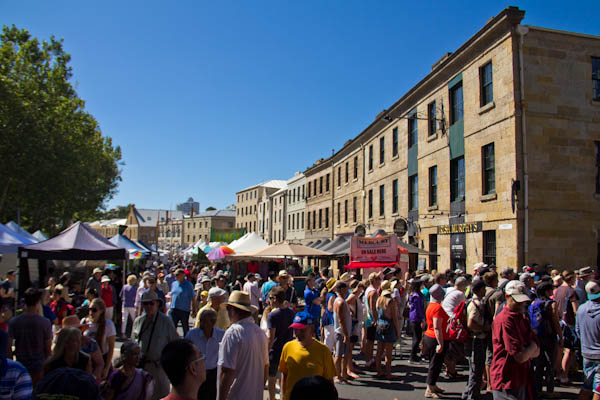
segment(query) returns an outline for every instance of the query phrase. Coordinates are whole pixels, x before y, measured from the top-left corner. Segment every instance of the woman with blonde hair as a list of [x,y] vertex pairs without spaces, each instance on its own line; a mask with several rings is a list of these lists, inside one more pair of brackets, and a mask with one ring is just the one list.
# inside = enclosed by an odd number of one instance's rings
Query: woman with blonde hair
[[96,298],[91,303],[89,309],[89,314],[85,321],[89,326],[83,335],[94,338],[100,348],[104,362],[104,369],[102,375],[103,379],[107,377],[111,366],[115,345],[116,329],[114,323],[110,320],[106,318],[106,307],[104,302],[101,298]]
[[381,362],[384,350],[385,352],[386,368],[386,372],[385,376],[388,380],[393,378],[391,370],[392,357],[393,347],[397,340],[400,329],[398,318],[397,303],[392,296],[394,287],[391,282],[387,281],[381,285],[381,293],[376,304],[378,315],[376,323],[376,333],[375,338],[378,343],[376,355],[376,361],[375,365],[377,373],[376,377],[384,377],[383,373],[381,369]]
[[56,341],[52,353],[46,361],[44,368],[44,373],[47,374],[56,369],[65,367],[79,369],[91,374],[92,368],[90,356],[81,351],[82,339],[81,331],[74,327],[65,327],[60,330],[56,337]]

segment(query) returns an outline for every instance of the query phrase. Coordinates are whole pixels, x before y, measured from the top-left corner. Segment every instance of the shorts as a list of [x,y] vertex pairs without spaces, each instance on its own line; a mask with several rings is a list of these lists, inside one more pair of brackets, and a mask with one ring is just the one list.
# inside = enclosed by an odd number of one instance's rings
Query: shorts
[[344,337],[342,334],[336,333],[335,336],[335,356],[338,357],[342,357],[345,355],[349,345],[346,343],[344,343]]
[[486,358],[485,365],[487,366],[491,366],[492,361],[493,357],[493,352],[492,335],[488,333],[488,337],[486,337]]
[[499,390],[493,390],[492,392],[493,396],[493,400],[528,400],[530,399],[527,386],[522,388]]
[[597,394],[600,394],[600,360],[594,360],[583,357],[584,381],[583,385],[583,389],[590,391],[592,391]]
[[375,341],[376,333],[376,327],[373,325],[372,325],[366,328],[366,339],[369,341]]
[[269,363],[268,376],[271,377],[275,377],[279,376],[280,372],[279,374],[278,368],[280,360],[280,354],[278,357],[273,351],[269,352]]

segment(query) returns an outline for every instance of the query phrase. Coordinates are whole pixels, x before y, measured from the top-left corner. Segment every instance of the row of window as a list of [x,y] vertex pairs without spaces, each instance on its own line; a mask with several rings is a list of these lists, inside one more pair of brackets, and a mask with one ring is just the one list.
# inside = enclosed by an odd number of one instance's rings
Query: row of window
[[[242,201],[251,199],[259,197],[258,196],[258,190],[254,190],[249,192],[243,193],[237,196],[237,201],[238,203]],[[245,196],[245,200],[244,198]]]
[[252,206],[248,206],[239,208],[237,208],[237,215],[242,217],[246,215],[248,215],[253,212],[256,213],[256,205]]
[[[483,238],[483,262],[489,265],[496,265],[496,230],[488,230],[482,232]],[[434,254],[437,254],[438,250],[438,234],[429,234],[429,251]],[[438,270],[438,256],[436,255],[429,256],[430,270]]]
[[295,203],[299,201],[303,201],[305,198],[305,185],[304,185],[291,189],[293,190],[288,190],[287,194],[288,196],[288,203],[291,204]]
[[159,233],[159,237],[168,237],[166,238],[173,237],[179,237],[181,236],[181,232],[179,230],[175,231],[167,230],[166,232],[161,230]]
[[[187,243],[195,243],[196,241],[196,235],[191,235],[191,242],[190,240],[190,236],[188,233],[187,238]],[[208,235],[204,235],[204,241],[208,243],[209,239]],[[203,238],[202,235],[198,235],[198,240],[200,240]]]
[[303,230],[304,228],[304,211],[300,212],[299,212],[288,214],[288,225],[287,225],[289,230],[299,230],[299,229]]
[[[191,222],[187,222],[187,229],[191,229],[191,228],[195,229],[196,227],[196,222],[190,223]],[[204,223],[204,227],[207,228],[208,228],[208,221],[205,221]],[[199,222],[198,224],[198,228],[202,228],[202,222]]]

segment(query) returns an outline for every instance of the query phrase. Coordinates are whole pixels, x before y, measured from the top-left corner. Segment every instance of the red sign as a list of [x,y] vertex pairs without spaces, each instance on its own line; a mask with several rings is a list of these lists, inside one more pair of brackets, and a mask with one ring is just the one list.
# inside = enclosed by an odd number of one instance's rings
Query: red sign
[[398,252],[397,237],[394,235],[390,235],[380,237],[372,238],[353,236],[351,242],[350,260],[354,262],[381,262],[394,263],[398,261]]

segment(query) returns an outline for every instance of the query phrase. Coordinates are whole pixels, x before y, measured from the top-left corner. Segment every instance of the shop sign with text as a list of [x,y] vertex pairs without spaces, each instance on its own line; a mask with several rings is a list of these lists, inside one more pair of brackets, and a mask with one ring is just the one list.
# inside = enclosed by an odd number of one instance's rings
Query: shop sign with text
[[355,236],[352,237],[351,246],[351,260],[357,262],[397,262],[398,258],[398,248],[396,235],[389,235],[375,238],[371,238]]
[[473,223],[466,223],[446,225],[438,226],[437,231],[438,235],[460,234],[463,233],[473,233],[482,231],[482,222],[475,222]]

